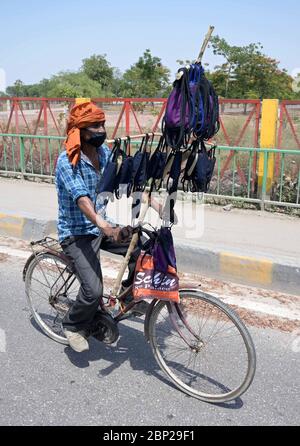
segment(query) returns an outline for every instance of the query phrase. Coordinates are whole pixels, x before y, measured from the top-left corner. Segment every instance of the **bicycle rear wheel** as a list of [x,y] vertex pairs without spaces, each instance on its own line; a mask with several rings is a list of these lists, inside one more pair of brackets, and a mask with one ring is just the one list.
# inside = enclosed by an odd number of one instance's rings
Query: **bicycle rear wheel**
[[177,387],[189,395],[206,402],[215,403],[221,403],[231,401],[242,395],[250,386],[254,377],[256,365],[255,349],[250,335],[246,327],[232,309],[214,297],[199,291],[180,291],[180,297],[181,301],[179,305],[168,302],[159,302],[154,308],[149,323],[149,340],[155,357],[160,367]]
[[62,320],[69,309],[76,299],[80,286],[80,284],[72,268],[71,264],[60,256],[47,252],[43,252],[36,255],[28,267],[25,278],[25,287],[27,299],[33,316],[36,322],[43,331],[52,339],[63,344],[68,345],[68,341],[64,335],[61,324]]

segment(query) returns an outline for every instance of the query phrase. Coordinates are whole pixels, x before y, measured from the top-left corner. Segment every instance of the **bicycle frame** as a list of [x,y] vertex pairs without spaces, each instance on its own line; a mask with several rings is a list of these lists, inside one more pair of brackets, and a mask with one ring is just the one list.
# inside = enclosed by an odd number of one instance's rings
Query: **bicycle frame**
[[[122,279],[130,260],[131,256],[137,245],[139,237],[139,233],[135,233],[133,236],[125,257],[122,263],[113,289],[108,298],[110,306],[113,307],[118,300],[120,303],[120,310],[112,317],[117,323],[123,319],[126,314],[138,304],[138,301],[131,301],[127,306],[124,302],[127,296],[132,295],[133,284],[121,293],[120,294]],[[37,257],[40,254],[34,250],[34,246],[38,245],[44,248],[43,252],[48,252],[51,254],[58,255],[63,260],[67,261],[69,264],[61,273],[51,288],[52,289],[63,275],[65,271],[69,269],[71,273],[54,296],[50,295],[49,303],[53,306],[56,297],[64,289],[67,291],[72,285],[75,279],[75,277],[70,281],[74,273],[70,260],[61,250],[57,240],[53,239],[49,236],[44,239],[31,243],[31,248],[33,252],[32,256],[27,261],[23,271],[23,278],[25,279],[27,269],[33,258]],[[193,336],[197,337],[187,325],[179,308],[169,305],[168,307],[171,321],[174,327],[185,342],[185,343],[189,345],[189,341],[182,332],[176,321],[176,319],[173,312],[176,311],[182,321]],[[145,327],[144,329],[146,338],[148,339],[148,326],[151,313],[158,300],[154,299],[151,303],[145,320]],[[143,223],[147,212],[149,208],[149,202],[143,203],[143,207],[139,218],[138,225]],[[100,301],[100,306],[103,311],[107,311],[107,307],[104,305],[103,298]]]
[[[114,288],[113,289],[111,295],[112,298],[116,298],[119,294],[121,287],[121,282],[124,275],[126,269],[129,263],[130,258],[133,252],[136,247],[138,242],[139,234],[137,233],[133,235],[133,236],[126,255],[119,271]],[[149,207],[148,201],[141,213],[138,224],[139,224],[143,223],[143,221],[147,212]]]

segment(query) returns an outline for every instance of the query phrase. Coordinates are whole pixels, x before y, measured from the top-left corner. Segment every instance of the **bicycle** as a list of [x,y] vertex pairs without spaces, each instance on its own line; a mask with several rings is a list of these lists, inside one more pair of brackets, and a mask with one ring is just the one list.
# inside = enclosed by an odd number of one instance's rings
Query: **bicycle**
[[[256,364],[256,357],[254,345],[248,330],[233,310],[217,298],[201,291],[193,289],[180,289],[180,304],[154,299],[150,304],[144,321],[144,333],[159,366],[175,386],[185,393],[202,401],[212,403],[223,403],[236,399],[246,392],[254,379]],[[41,329],[52,339],[62,344],[69,345],[62,330],[61,321],[76,298],[80,284],[71,261],[62,251],[57,240],[47,237],[42,240],[31,242],[32,254],[27,261],[23,273],[27,297],[33,318]],[[134,309],[136,301],[126,305],[125,301],[132,291],[132,286],[120,293],[120,284],[133,248],[143,233],[150,238],[152,232],[141,225],[138,233],[134,235],[126,257],[118,275],[113,292],[109,292],[105,289],[99,304],[99,308],[89,334],[99,341],[109,344],[115,343],[119,337],[118,324]],[[115,303],[119,303],[119,309],[113,312]]]

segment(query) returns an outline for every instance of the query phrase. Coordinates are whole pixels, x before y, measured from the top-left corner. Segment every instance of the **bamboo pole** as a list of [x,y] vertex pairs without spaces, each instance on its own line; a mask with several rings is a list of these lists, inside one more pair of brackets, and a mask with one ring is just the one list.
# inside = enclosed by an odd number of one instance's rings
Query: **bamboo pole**
[[[118,274],[112,293],[111,297],[117,297],[119,293],[121,286],[121,282],[124,274],[129,262],[131,256],[133,252],[137,245],[139,235],[136,232],[133,236],[126,255],[123,261]],[[196,62],[199,63],[201,62],[205,51],[207,47],[211,37],[214,30],[214,26],[210,26],[202,45],[198,58]],[[139,224],[143,223],[144,219],[149,208],[149,199],[142,210],[139,220]],[[146,136],[148,134],[141,134],[132,136],[119,138],[121,141],[125,141],[129,139],[136,139],[141,138]],[[162,136],[162,133],[148,133],[149,135],[158,136]],[[181,79],[180,78],[183,74],[182,72],[178,74],[177,79]],[[107,143],[114,143],[116,140],[108,140]]]
[[197,60],[196,59],[196,63],[201,63],[203,58],[203,56],[208,45],[212,35],[215,28],[214,26],[210,26],[208,31],[206,35],[203,43]]
[[[203,42],[198,58],[196,59],[196,63],[201,63],[205,52],[210,40],[212,35],[215,28],[214,26],[210,26],[206,35]],[[177,73],[176,78],[178,80],[180,80],[183,75],[183,74],[182,70],[181,72]],[[190,69],[190,65],[187,65],[186,68],[189,69]]]
[[[137,233],[133,235],[133,236],[125,257],[123,261],[117,276],[114,288],[113,289],[111,298],[112,297],[116,297],[119,293],[121,286],[121,282],[124,274],[129,262],[131,256],[136,247],[138,242],[139,234]],[[147,202],[142,210],[139,220],[139,224],[143,222],[149,207],[149,203]]]

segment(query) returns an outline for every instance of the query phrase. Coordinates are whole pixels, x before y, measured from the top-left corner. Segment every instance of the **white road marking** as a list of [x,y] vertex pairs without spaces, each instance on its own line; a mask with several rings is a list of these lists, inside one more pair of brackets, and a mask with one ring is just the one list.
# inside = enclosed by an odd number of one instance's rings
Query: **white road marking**
[[17,257],[26,259],[31,255],[31,251],[25,251],[16,249],[6,246],[0,246],[0,253],[3,254],[8,254],[6,255]]
[[[223,293],[214,292],[214,289],[208,285],[207,289],[205,291],[212,294],[230,305],[235,305],[241,308],[277,317],[284,318],[295,321],[296,320],[300,320],[300,299],[296,296],[293,297],[293,302],[288,304],[282,304],[275,299],[271,298],[260,298],[259,296],[255,297],[250,295],[241,288],[240,289],[240,295],[236,295],[236,291],[231,295]],[[116,263],[111,263],[111,259],[106,258],[102,258],[102,265],[104,276],[110,279],[116,279],[118,272],[118,267]],[[20,250],[7,246],[0,245],[0,253],[19,258],[26,259],[31,255],[31,251]],[[235,284],[234,286],[235,290],[237,287]],[[296,342],[299,342],[298,337]]]
[[292,344],[291,343],[292,351],[295,353],[300,353],[300,330],[298,330],[294,332]]
[[0,329],[0,353],[6,353],[6,335],[4,330],[2,329]]
[[299,299],[295,298],[295,302],[291,309],[286,305],[282,305],[278,302],[274,301],[272,302],[263,302],[258,298],[252,298],[241,296],[242,297],[224,295],[220,295],[212,293],[221,300],[230,305],[235,305],[241,308],[278,317],[293,320],[300,320],[300,310]]

